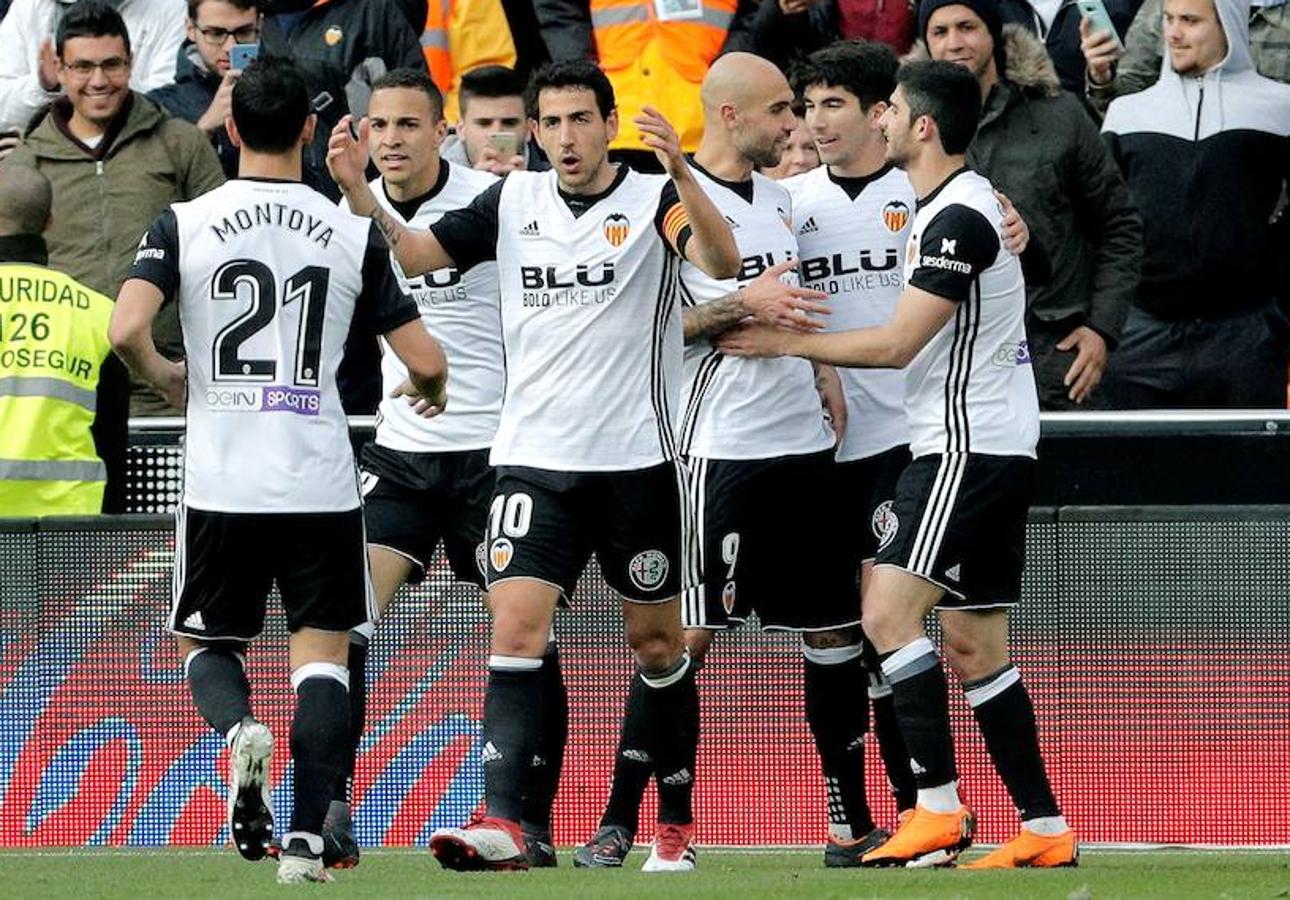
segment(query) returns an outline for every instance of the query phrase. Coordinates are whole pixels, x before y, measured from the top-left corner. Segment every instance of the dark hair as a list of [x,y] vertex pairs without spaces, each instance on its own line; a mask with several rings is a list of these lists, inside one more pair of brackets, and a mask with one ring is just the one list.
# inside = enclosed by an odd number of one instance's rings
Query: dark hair
[[58,57],[62,59],[66,40],[83,37],[119,37],[123,40],[128,57],[131,52],[130,38],[124,21],[116,9],[101,0],[81,0],[75,3],[59,23],[55,35],[55,47]]
[[441,91],[425,71],[411,68],[401,68],[388,71],[377,78],[370,87],[373,94],[382,89],[408,89],[422,91],[428,97],[433,122],[438,122],[443,118],[444,100]]
[[495,98],[524,96],[524,85],[518,73],[512,68],[501,65],[487,65],[470,70],[461,77],[459,88],[459,106],[463,116],[469,101],[475,97]]
[[295,145],[310,111],[308,96],[304,79],[291,59],[280,56],[261,56],[248,65],[234,85],[231,101],[232,116],[243,143],[248,149],[258,152],[280,154],[287,152]]
[[888,100],[895,87],[899,63],[893,50],[885,44],[867,41],[838,41],[810,55],[790,68],[790,79],[794,92],[803,98],[807,88],[815,86],[844,88],[858,98],[862,110],[868,110],[876,102]]
[[525,105],[528,117],[536,119],[539,115],[538,102],[541,91],[548,89],[580,88],[593,91],[601,117],[606,119],[616,106],[613,87],[605,73],[596,64],[583,60],[553,61],[545,63],[533,72],[525,93]]
[[[252,9],[257,9],[260,4],[258,0],[222,0],[242,11],[248,11]],[[207,0],[187,0],[188,17],[190,21],[196,21],[196,17],[198,10],[203,3],[207,2]]]
[[897,74],[897,82],[903,89],[911,121],[925,115],[930,116],[936,123],[944,153],[958,155],[965,153],[975,133],[981,112],[982,101],[980,85],[969,70],[955,63],[944,61],[921,61],[904,64]]

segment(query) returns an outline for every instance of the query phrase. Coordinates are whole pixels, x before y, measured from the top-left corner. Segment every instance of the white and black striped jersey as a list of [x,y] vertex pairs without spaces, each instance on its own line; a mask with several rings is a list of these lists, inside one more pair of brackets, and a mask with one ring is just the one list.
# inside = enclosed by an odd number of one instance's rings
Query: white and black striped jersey
[[[682,454],[711,459],[761,459],[818,452],[834,445],[835,437],[824,420],[811,364],[802,358],[755,359],[724,356],[703,339],[686,346],[680,447]],[[791,200],[787,191],[777,182],[754,172],[750,180],[736,183],[722,181],[692,163],[695,177],[730,225],[744,263],[737,279],[716,280],[687,261],[681,267],[683,304],[691,306],[720,300],[773,266],[797,255],[797,245],[792,233]],[[796,283],[796,276],[789,272],[784,278]]]
[[360,499],[348,428],[335,378],[351,328],[379,335],[418,318],[416,307],[400,290],[379,235],[369,221],[350,215],[311,188],[297,182],[238,179],[191,201],[174,204],[145,233],[128,277],[149,281],[178,304],[187,364],[187,391],[183,505],[216,512],[336,512],[358,508]]
[[1025,289],[1020,260],[1003,248],[999,237],[1003,212],[988,179],[965,168],[955,173],[919,202],[907,249],[905,275],[909,285],[957,303],[957,311],[907,367],[907,406],[911,427],[911,453],[916,457],[937,453],[971,453],[1034,457],[1039,433],[1038,401],[1025,328]]
[[676,457],[673,415],[678,404],[682,345],[679,305],[679,258],[669,247],[665,233],[682,249],[690,231],[670,178],[640,174],[622,166],[611,186],[597,196],[563,195],[554,172],[513,172],[461,210],[448,213],[430,228],[463,273],[490,259],[498,262],[506,382],[500,420],[491,455],[492,464],[565,471],[624,471],[648,467]]
[[[497,428],[504,379],[496,262],[481,263],[464,273],[451,266],[408,279],[392,256],[391,264],[403,289],[417,304],[423,323],[442,345],[449,362],[451,378],[451,400],[443,413],[429,420],[414,413],[404,398],[390,398],[390,391],[409,376],[406,367],[382,340],[383,398],[379,406],[375,443],[403,452],[434,452],[478,449],[490,446]],[[377,201],[398,220],[415,229],[426,229],[449,211],[467,206],[477,195],[498,181],[495,175],[442,161],[438,181],[426,195],[402,203],[390,200],[379,177],[370,184]],[[348,208],[343,197],[340,206]]]
[[[902,260],[916,197],[905,173],[889,166],[864,179],[835,176],[822,166],[782,182],[792,193],[795,231],[801,258],[799,277],[804,286],[830,294],[826,331],[832,332],[879,326],[890,320],[903,288]],[[905,382],[903,371],[838,367],[847,405],[847,426],[836,457],[840,461],[862,460],[908,442],[909,435],[904,406]]]

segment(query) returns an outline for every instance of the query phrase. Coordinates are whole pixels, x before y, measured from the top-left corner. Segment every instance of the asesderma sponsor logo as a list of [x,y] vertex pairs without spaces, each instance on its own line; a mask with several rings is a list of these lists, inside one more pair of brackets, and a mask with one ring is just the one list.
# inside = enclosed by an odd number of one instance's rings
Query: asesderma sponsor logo
[[262,387],[211,387],[206,390],[205,397],[208,409],[225,412],[287,412],[299,415],[318,416],[321,409],[320,390],[278,385]]

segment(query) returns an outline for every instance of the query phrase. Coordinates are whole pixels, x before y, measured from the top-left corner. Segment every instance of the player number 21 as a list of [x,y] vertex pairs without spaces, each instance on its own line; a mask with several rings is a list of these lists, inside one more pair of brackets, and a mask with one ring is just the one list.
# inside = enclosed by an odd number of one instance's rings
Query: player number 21
[[[242,344],[268,326],[279,311],[276,278],[267,265],[256,260],[240,259],[227,262],[217,270],[211,284],[211,299],[218,301],[238,301],[238,289],[243,287],[250,300],[250,308],[220,330],[213,342],[212,372],[215,381],[272,382],[277,379],[278,362],[273,359],[244,359],[240,353]],[[296,301],[301,302],[294,362],[293,382],[297,387],[316,387],[319,383],[319,369],[330,269],[308,265],[284,281],[282,308]]]

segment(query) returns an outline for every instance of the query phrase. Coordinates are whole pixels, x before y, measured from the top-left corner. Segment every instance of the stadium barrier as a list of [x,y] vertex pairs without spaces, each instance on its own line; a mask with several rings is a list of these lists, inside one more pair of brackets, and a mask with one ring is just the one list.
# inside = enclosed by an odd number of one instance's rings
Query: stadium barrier
[[[1057,794],[1084,841],[1290,846],[1290,703],[1290,505],[1045,507],[1031,510],[1023,607],[1015,614],[1014,652],[1037,706],[1041,735]],[[164,515],[0,521],[0,847],[205,845],[225,842],[222,741],[193,712],[175,651],[163,628],[169,601],[174,522]],[[434,828],[463,822],[483,794],[477,751],[488,625],[474,589],[454,583],[439,563],[423,584],[404,590],[378,632],[369,664],[371,696],[356,785],[358,837],[366,845],[423,845]],[[824,796],[802,703],[801,654],[795,639],[746,628],[720,637],[700,678],[704,723],[696,797],[700,842],[725,845],[813,844],[824,838]],[[555,841],[579,842],[594,828],[604,802],[630,666],[615,598],[592,567],[557,625],[572,702],[570,744],[556,809]],[[951,692],[963,792],[980,816],[982,842],[1004,839],[1016,819],[959,692]],[[292,702],[280,615],[271,615],[263,643],[249,659],[258,712],[285,744]],[[891,822],[895,814],[874,747],[868,755],[868,785],[880,821]],[[290,808],[290,781],[283,752],[274,769],[276,805]]]

